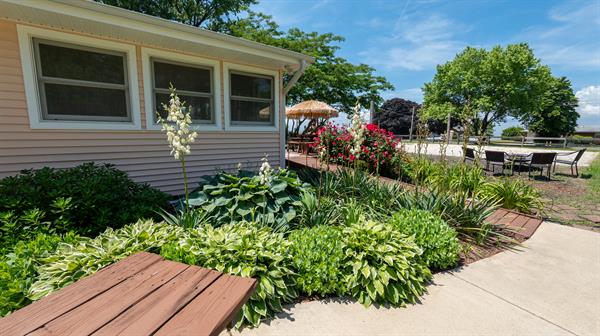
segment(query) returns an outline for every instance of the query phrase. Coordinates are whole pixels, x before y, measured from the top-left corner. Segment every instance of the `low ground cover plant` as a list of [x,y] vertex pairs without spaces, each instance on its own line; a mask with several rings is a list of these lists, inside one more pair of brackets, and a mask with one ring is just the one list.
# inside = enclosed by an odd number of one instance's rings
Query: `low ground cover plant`
[[441,270],[448,269],[457,265],[459,258],[460,245],[458,240],[456,231],[443,221],[439,216],[427,211],[416,209],[403,209],[394,214],[388,222],[401,232],[409,236],[413,237],[416,243],[424,252],[421,257],[430,269]]
[[[156,210],[168,206],[168,195],[145,184],[135,183],[123,172],[110,165],[103,165],[91,163],[86,163],[73,168],[61,169],[44,168],[37,170],[22,171],[19,175],[7,177],[0,179],[0,230],[3,234],[0,240],[0,247],[14,245],[16,241],[33,237],[38,233],[65,233],[71,230],[83,235],[95,236],[109,227],[118,228],[126,224],[134,222],[141,218],[156,218]],[[11,239],[6,238],[10,235]]]
[[297,295],[295,283],[295,274],[293,270],[293,261],[290,251],[290,243],[282,233],[276,233],[267,227],[260,227],[254,223],[243,222],[235,224],[222,226],[216,229],[210,226],[189,230],[184,238],[177,240],[162,247],[161,254],[168,259],[193,264],[231,274],[246,277],[254,277],[259,281],[255,292],[243,307],[237,320],[239,325],[247,323],[255,326],[259,324],[260,320],[282,310],[282,303],[291,302]]
[[322,225],[314,227],[300,229],[294,231],[288,236],[291,243],[291,253],[293,257],[294,267],[297,273],[296,280],[299,291],[308,295],[317,295],[321,296],[334,295],[341,295],[346,292],[342,269],[344,256],[342,237],[342,233],[339,227]]

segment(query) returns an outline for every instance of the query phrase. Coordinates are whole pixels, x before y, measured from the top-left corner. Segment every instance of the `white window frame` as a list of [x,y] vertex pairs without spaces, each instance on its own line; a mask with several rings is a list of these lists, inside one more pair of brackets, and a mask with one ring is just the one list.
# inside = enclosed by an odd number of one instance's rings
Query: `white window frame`
[[[224,63],[223,67],[224,81],[224,93],[225,129],[231,131],[265,132],[274,132],[279,130],[280,98],[280,86],[279,73],[278,71],[229,63]],[[273,81],[273,124],[271,125],[250,124],[244,125],[239,125],[231,124],[231,97],[230,74],[232,71],[245,73],[251,75],[253,74],[272,77]]]
[[[106,40],[23,25],[17,25],[17,30],[23,74],[30,128],[35,129],[78,129],[101,130],[141,130],[140,99],[139,95],[135,46]],[[125,121],[59,120],[44,120],[43,111],[37,78],[35,52],[33,42],[33,38],[64,43],[124,53],[126,58],[127,70],[126,78],[129,95],[128,100],[131,120]]]
[[146,121],[146,128],[149,130],[161,130],[161,125],[156,123],[154,117],[157,109],[154,105],[154,91],[152,57],[159,60],[170,61],[184,65],[206,67],[211,68],[212,76],[212,88],[214,116],[214,123],[210,124],[200,123],[192,124],[191,129],[201,131],[217,131],[222,130],[222,125],[221,121],[222,117],[221,98],[221,82],[219,61],[200,57],[143,47],[141,50],[144,87],[144,98]]

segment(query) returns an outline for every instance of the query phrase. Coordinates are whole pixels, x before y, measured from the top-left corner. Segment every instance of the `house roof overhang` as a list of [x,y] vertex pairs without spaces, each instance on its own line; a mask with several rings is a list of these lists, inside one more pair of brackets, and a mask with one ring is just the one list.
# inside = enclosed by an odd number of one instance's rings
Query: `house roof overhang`
[[311,64],[315,59],[303,54],[183,24],[87,0],[28,0],[0,0],[0,18],[25,23],[131,42],[164,49],[177,50],[238,63],[285,70],[291,72],[298,70],[303,62]]

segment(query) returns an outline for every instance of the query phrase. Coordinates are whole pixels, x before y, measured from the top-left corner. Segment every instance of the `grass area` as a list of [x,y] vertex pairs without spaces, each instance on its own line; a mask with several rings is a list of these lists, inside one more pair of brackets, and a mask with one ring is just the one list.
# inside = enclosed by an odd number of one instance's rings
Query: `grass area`
[[588,185],[589,191],[591,192],[589,196],[593,197],[597,199],[596,197],[600,196],[600,155],[596,157],[596,158],[586,170],[583,176],[589,178]]

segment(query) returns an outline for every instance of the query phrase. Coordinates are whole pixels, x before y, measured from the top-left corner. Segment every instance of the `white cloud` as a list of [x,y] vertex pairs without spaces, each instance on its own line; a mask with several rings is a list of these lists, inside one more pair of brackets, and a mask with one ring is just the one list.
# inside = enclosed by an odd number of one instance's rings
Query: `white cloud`
[[387,69],[402,69],[417,71],[433,67],[438,64],[443,63],[453,58],[467,44],[457,39],[457,35],[467,32],[471,28],[438,14],[432,14],[424,18],[406,19],[402,17],[397,20],[392,34],[383,37],[375,41],[377,45],[359,53],[367,63],[382,66]]
[[583,116],[589,115],[591,116],[596,115],[600,116],[600,86],[592,86],[584,87],[584,88],[576,92],[575,94],[579,101],[579,106],[577,110]]

